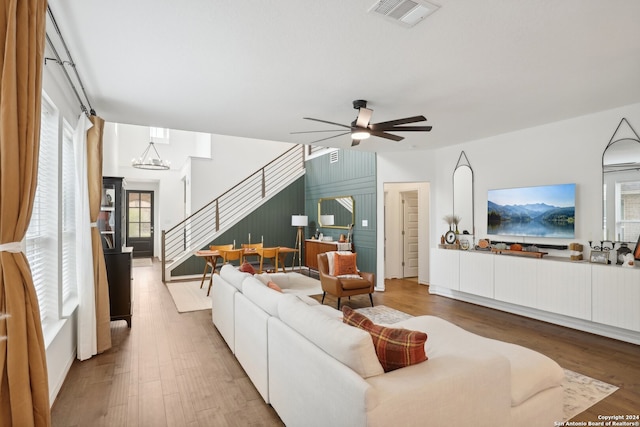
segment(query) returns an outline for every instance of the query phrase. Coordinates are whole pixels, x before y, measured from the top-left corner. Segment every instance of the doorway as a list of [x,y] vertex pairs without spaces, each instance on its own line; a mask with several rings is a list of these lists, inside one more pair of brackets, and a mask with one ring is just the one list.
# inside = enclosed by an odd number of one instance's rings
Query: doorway
[[133,190],[127,190],[126,193],[126,245],[133,248],[133,258],[149,257],[153,257],[154,227],[154,204],[153,191]]
[[429,279],[429,213],[430,185],[426,182],[410,182],[406,183],[384,183],[384,279],[410,278],[420,284],[427,284]]

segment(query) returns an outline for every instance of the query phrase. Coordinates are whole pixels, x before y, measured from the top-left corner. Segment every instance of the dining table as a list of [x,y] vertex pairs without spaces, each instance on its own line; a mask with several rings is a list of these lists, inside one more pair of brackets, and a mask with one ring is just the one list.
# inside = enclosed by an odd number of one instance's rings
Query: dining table
[[[216,250],[203,249],[197,251],[194,255],[205,259],[205,265],[201,281],[200,289],[202,287],[207,275],[209,265],[213,266],[209,279],[209,285],[207,295],[208,296],[212,285],[213,277],[218,259],[223,258],[222,251]],[[287,273],[285,264],[286,256],[291,253],[297,253],[297,249],[279,246],[278,262],[282,267],[284,272]],[[260,256],[256,248],[244,248],[243,259],[248,256]]]

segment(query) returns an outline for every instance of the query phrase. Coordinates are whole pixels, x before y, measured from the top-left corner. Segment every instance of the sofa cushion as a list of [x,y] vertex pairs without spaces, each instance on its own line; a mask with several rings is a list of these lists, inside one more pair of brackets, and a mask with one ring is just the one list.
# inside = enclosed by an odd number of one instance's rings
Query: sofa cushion
[[323,293],[319,280],[313,278],[296,272],[290,272],[288,273],[267,273],[257,274],[256,277],[266,285],[271,281],[275,283],[282,289],[284,293],[294,293],[298,295],[315,295]]
[[245,278],[252,276],[249,273],[241,272],[235,267],[230,264],[224,264],[220,270],[220,276],[226,281],[230,284],[237,288],[238,290],[242,291],[242,284]]
[[241,272],[245,272],[250,274],[253,275],[256,273],[254,268],[251,264],[247,262],[243,262],[239,269]]
[[242,287],[243,289],[243,293],[250,301],[272,316],[278,316],[278,303],[283,294],[272,289],[264,285],[258,280],[256,280],[254,276],[249,276],[243,283]]
[[433,316],[418,316],[398,322],[398,326],[425,331],[429,331],[429,340],[426,347],[432,357],[446,357],[467,351],[470,347],[476,352],[491,353],[500,355],[510,361],[511,404],[514,408],[536,394],[549,388],[561,385],[564,375],[562,368],[555,362],[546,356],[533,350],[517,345],[483,337],[472,333],[443,319]]
[[378,358],[385,371],[386,372],[423,362],[428,359],[425,352],[425,343],[427,339],[427,334],[423,332],[396,328],[392,328],[374,324],[369,318],[355,311],[348,306],[344,306],[342,309],[344,315],[343,320],[346,324],[357,327],[366,331],[371,335]]
[[342,254],[337,251],[334,255],[334,276],[348,275],[352,275],[357,273],[356,265],[356,261],[357,253]]
[[377,358],[370,335],[365,331],[346,325],[340,321],[338,317],[332,317],[316,307],[309,306],[293,295],[286,294],[279,300],[278,310],[280,319],[286,324],[331,356],[350,368],[364,378],[381,375],[384,371]]

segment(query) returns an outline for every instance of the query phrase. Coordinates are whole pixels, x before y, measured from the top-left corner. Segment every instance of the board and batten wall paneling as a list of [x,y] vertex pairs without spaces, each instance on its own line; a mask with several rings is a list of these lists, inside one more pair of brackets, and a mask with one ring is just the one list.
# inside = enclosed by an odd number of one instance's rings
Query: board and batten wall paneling
[[[259,243],[263,237],[265,247],[282,246],[295,247],[296,228],[291,226],[291,215],[304,211],[304,176],[293,183],[257,209],[241,220],[235,225],[215,239],[210,245],[232,244],[235,239],[237,249],[244,243],[248,243],[249,233],[251,233],[251,243]],[[201,257],[192,256],[173,271],[172,276],[181,276],[202,274],[204,267],[204,261]],[[286,261],[287,267],[292,263],[291,254]]]
[[[377,200],[376,193],[376,154],[351,150],[337,150],[338,162],[331,163],[329,153],[306,161],[305,200],[305,213],[309,218],[309,226],[304,234],[308,238],[313,236],[317,228],[326,236],[330,236],[335,240],[339,239],[340,234],[347,235],[348,229],[318,228],[317,207],[318,199],[326,197],[353,196],[355,202],[355,223],[353,231],[353,241],[355,249],[358,254],[357,258],[358,268],[363,271],[376,272],[376,230],[377,226],[376,207]],[[367,221],[367,225],[363,227],[363,220]]]

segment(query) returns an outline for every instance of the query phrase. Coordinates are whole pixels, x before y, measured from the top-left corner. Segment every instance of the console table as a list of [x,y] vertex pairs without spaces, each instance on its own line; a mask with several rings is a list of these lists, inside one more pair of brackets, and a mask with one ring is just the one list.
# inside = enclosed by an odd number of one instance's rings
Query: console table
[[[305,265],[308,269],[318,271],[317,254],[338,250],[339,242],[333,241],[325,241],[314,239],[305,239]],[[353,245],[351,242],[350,246],[350,250],[353,250]]]
[[464,251],[433,248],[431,252],[430,293],[436,294],[528,317],[633,343],[640,344],[640,310],[636,307],[640,297],[640,267],[626,268],[615,265],[596,264],[585,261],[571,261],[567,258],[547,257],[541,259],[523,258],[477,251]]

